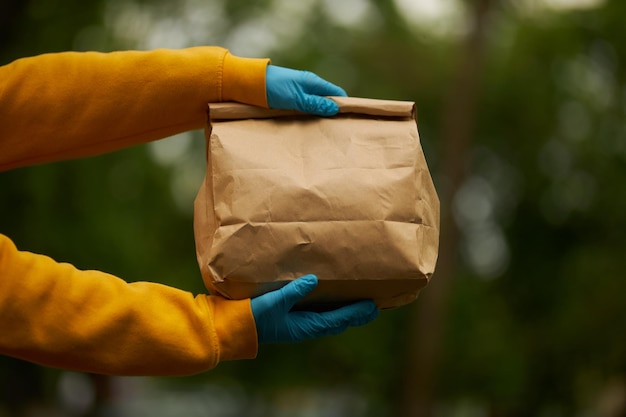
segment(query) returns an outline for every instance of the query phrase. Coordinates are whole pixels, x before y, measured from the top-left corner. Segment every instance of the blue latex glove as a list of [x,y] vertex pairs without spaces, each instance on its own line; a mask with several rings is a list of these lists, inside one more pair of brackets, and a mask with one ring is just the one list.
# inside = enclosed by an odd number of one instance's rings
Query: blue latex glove
[[332,116],[338,113],[340,107],[333,101],[322,96],[347,96],[346,92],[341,88],[321,78],[312,72],[289,69],[268,64],[266,72],[266,87],[268,104],[270,108],[289,110],[296,110],[321,116]]
[[379,311],[373,301],[362,301],[327,312],[291,311],[293,306],[316,288],[318,281],[317,277],[313,275],[306,275],[289,283],[279,290],[273,291],[252,299],[251,306],[257,329],[259,343],[271,343],[298,342],[323,336],[340,334],[349,327],[367,324],[378,316]]

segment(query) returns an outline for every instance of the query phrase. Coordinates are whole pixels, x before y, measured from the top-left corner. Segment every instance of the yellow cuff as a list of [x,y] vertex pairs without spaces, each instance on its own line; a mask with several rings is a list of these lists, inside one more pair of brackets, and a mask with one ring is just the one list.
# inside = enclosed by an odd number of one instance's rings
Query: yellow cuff
[[209,296],[208,301],[212,304],[214,315],[214,324],[219,346],[219,361],[245,359],[251,359],[256,357],[258,348],[258,340],[255,322],[253,316],[249,299],[239,300],[230,300],[217,296]]
[[227,52],[224,58],[223,69],[222,101],[235,101],[267,108],[268,107],[266,93],[266,68],[269,63],[269,59],[245,58],[238,57]]

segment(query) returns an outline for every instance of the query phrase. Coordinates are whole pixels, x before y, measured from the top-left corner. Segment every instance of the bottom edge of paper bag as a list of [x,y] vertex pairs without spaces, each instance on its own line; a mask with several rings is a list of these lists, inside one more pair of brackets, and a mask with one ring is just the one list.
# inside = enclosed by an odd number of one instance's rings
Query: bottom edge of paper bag
[[[370,299],[376,303],[379,309],[389,309],[399,307],[410,303],[417,299],[420,290],[428,284],[428,277],[418,279],[365,280],[320,280],[317,288],[308,296],[297,304],[296,308],[304,310],[327,311],[361,300]],[[290,281],[247,282],[232,280],[225,280],[220,282],[213,282],[211,286],[214,291],[230,299],[239,299],[252,298],[280,288]]]

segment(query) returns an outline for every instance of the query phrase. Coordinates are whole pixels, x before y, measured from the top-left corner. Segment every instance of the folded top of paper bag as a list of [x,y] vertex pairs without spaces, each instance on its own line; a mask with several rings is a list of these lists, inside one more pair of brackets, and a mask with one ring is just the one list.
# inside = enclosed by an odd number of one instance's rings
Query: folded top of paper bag
[[[339,113],[344,115],[348,113],[388,117],[414,117],[415,113],[415,103],[407,101],[383,100],[366,98],[346,97],[334,96],[329,98],[336,102],[339,106]],[[269,109],[233,102],[222,102],[209,104],[209,116],[211,120],[224,120],[247,119],[272,118],[289,116],[318,117],[292,110],[287,110]]]

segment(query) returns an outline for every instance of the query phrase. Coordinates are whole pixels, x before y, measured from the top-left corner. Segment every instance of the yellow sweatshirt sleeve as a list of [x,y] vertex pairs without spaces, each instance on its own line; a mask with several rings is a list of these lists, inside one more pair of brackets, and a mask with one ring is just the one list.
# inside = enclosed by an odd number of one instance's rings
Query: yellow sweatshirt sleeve
[[223,48],[207,46],[178,50],[124,51],[108,53],[86,52],[71,52],[48,54],[17,60],[0,68],[0,171],[27,165],[94,155],[166,137],[185,131],[202,128],[206,121],[206,106],[208,102],[235,101],[267,107],[265,84],[265,73],[268,60],[236,57]]
[[[257,352],[256,330],[249,300],[230,301],[218,297],[192,294],[159,284],[145,282],[129,283],[100,271],[82,271],[44,256],[18,250],[10,239],[0,234],[0,353],[51,366],[96,373],[126,375],[186,375],[208,370],[222,360],[252,358]],[[269,60],[239,58],[220,47],[198,47],[181,50],[131,51],[108,53],[59,53],[21,59],[0,68],[0,171],[34,164],[99,154],[202,127],[206,121],[206,105],[210,102],[233,100],[266,107],[265,72]]]
[[114,375],[186,375],[206,371],[216,366],[220,361],[256,357],[257,336],[249,300],[228,300],[214,296],[199,295],[195,297],[190,293],[159,284],[147,282],[128,283],[114,276],[98,271],[81,271],[66,263],[58,263],[45,256],[19,251],[7,237],[0,234],[0,347],[0,353],[45,365],[73,370]]

